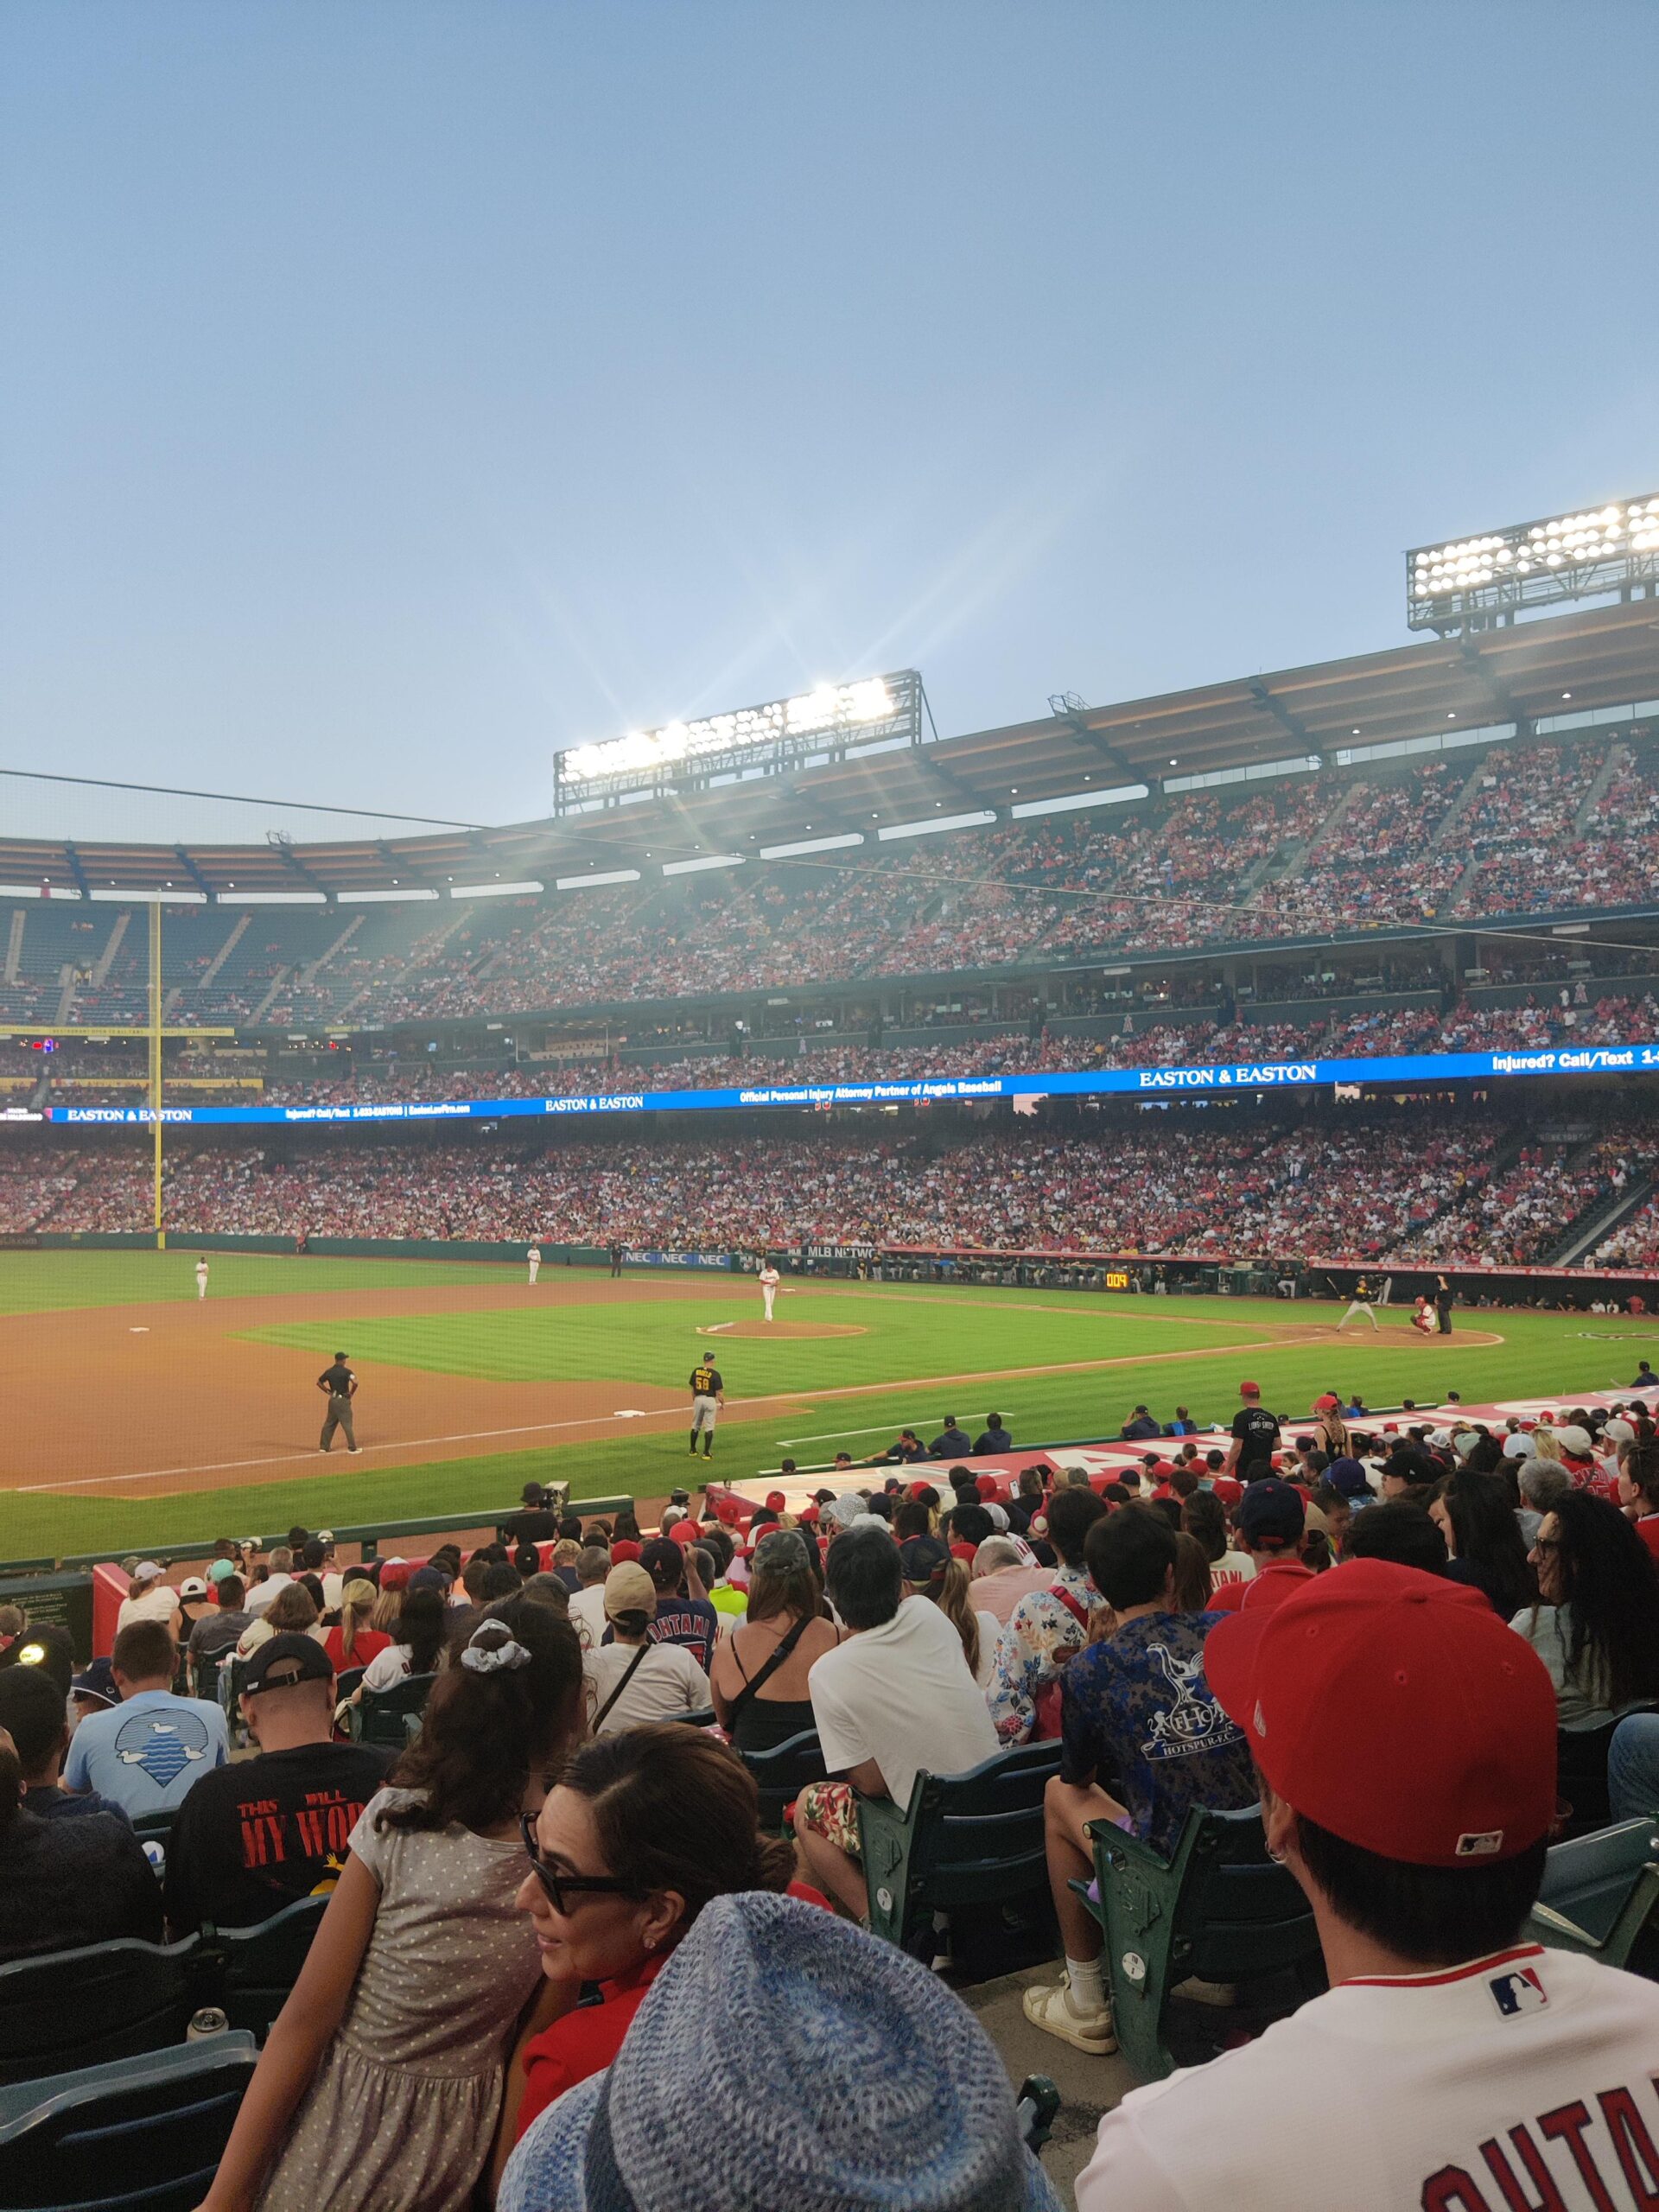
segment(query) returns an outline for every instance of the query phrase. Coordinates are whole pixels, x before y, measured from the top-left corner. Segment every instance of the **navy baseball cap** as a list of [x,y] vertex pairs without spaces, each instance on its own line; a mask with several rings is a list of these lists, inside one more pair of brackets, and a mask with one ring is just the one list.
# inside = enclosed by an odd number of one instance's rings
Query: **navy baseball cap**
[[1306,1519],[1305,1498],[1294,1486],[1276,1477],[1268,1477],[1249,1484],[1238,1509],[1239,1529],[1247,1543],[1254,1547],[1296,1546],[1304,1533]]
[[899,1555],[906,1581],[917,1584],[925,1584],[943,1574],[951,1556],[949,1546],[938,1536],[919,1535],[908,1540],[899,1547]]
[[1370,1483],[1366,1471],[1357,1459],[1345,1456],[1332,1460],[1324,1471],[1323,1480],[1343,1496],[1351,1497],[1370,1490]]
[[122,1701],[120,1692],[113,1679],[111,1661],[108,1656],[99,1656],[92,1659],[85,1670],[72,1680],[70,1687],[73,1696],[95,1700],[111,1707]]

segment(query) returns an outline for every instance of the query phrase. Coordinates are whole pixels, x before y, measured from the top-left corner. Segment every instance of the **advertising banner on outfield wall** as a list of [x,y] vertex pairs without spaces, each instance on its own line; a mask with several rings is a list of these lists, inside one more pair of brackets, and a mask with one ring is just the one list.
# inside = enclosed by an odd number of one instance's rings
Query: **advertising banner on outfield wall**
[[[412,1123],[773,1108],[814,1108],[1114,1095],[1152,1098],[1331,1085],[1383,1085],[1433,1081],[1659,1071],[1659,1044],[1181,1066],[832,1084],[785,1084],[711,1089],[619,1092],[555,1097],[246,1107],[228,1106],[162,1107],[162,1122],[182,1125]],[[116,1125],[150,1122],[150,1108],[53,1105],[46,1118],[55,1123]]]

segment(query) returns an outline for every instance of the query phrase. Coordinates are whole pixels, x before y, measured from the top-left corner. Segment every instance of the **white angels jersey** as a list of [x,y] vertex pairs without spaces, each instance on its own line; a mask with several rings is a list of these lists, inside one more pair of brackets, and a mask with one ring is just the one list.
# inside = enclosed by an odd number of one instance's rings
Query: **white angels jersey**
[[1351,1980],[1313,2000],[1243,2048],[1132,2092],[1102,2120],[1096,2152],[1075,2187],[1077,2212],[1634,2212],[1659,2205],[1659,1986],[1578,1955],[1522,1945],[1457,1968],[1409,1977]]

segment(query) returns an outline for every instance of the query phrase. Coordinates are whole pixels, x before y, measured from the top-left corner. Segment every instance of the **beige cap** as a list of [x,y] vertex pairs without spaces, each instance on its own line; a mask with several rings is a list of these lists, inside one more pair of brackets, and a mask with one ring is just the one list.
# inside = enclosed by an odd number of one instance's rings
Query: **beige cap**
[[612,1567],[604,1584],[604,1609],[608,1618],[629,1613],[641,1613],[654,1618],[657,1605],[657,1590],[650,1574],[636,1562],[624,1561]]

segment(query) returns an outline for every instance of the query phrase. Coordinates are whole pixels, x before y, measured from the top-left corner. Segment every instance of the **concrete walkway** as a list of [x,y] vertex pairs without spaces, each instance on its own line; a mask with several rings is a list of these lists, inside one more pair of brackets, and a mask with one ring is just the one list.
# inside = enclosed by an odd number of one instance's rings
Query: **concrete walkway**
[[1016,2089],[1027,2074],[1045,2074],[1058,2085],[1062,2102],[1053,2133],[1043,2158],[1044,2169],[1070,2206],[1076,2177],[1091,2155],[1100,2117],[1135,2085],[1135,2077],[1121,2056],[1092,2056],[1031,2025],[1022,2012],[1022,1993],[1026,1986],[1055,1979],[1058,1962],[963,1988],[959,1993],[977,2016],[1001,2054]]

